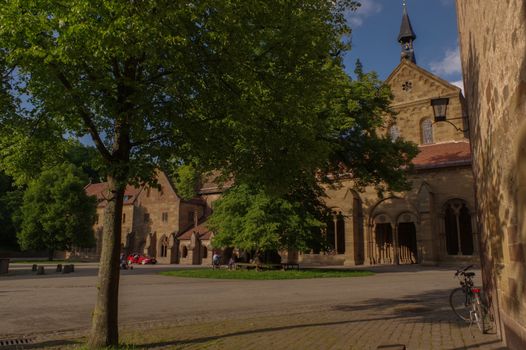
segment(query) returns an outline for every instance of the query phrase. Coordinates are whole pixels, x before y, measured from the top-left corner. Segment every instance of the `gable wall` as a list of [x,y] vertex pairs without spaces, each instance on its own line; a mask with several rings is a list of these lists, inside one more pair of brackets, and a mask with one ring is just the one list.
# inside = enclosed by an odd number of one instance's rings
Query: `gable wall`
[[[400,132],[400,136],[407,140],[418,144],[422,144],[421,121],[427,118],[433,119],[433,109],[430,104],[432,98],[447,97],[450,99],[447,111],[447,118],[460,129],[466,129],[462,119],[452,119],[454,118],[463,118],[463,101],[458,90],[439,81],[434,79],[432,75],[423,71],[412,64],[403,62],[388,82],[394,95],[394,99],[391,106],[398,114],[396,118],[396,123]],[[464,133],[457,131],[451,124],[441,122],[433,125],[434,143],[462,140],[468,137]],[[403,86],[405,82],[410,82],[413,87],[409,90],[404,90]]]

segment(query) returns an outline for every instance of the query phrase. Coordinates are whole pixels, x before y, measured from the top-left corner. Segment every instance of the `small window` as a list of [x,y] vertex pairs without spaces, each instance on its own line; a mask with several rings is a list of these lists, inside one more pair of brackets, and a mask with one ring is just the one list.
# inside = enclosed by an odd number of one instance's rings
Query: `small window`
[[147,198],[151,197],[150,196],[150,188],[147,188],[146,195]]
[[126,215],[124,212],[122,215],[122,222],[123,224],[126,223]]
[[149,213],[145,213],[144,216],[144,222],[146,223],[150,221],[150,215]]
[[168,220],[168,214],[167,212],[163,212],[162,215],[162,222],[167,222]]
[[396,125],[392,125],[389,130],[389,135],[392,141],[395,142],[400,136],[400,132],[397,126]]
[[433,134],[433,127],[432,125],[433,123],[431,119],[426,119],[422,121],[421,126],[422,140],[422,144],[430,144],[434,143]]

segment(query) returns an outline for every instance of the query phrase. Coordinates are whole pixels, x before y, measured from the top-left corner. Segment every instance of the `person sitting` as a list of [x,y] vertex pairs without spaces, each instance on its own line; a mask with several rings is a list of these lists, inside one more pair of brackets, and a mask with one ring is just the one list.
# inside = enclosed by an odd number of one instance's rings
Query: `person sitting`
[[219,268],[220,266],[220,258],[219,254],[215,253],[214,254],[212,260],[213,268],[216,269],[214,268]]

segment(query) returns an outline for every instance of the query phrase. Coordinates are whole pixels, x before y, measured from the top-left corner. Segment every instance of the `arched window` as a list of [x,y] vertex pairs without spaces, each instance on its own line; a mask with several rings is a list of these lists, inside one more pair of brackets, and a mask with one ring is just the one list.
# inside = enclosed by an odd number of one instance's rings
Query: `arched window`
[[464,201],[460,200],[452,200],[446,203],[444,214],[446,243],[447,253],[450,255],[472,255],[474,250],[472,230],[471,219],[471,215]]
[[396,125],[392,125],[389,129],[389,135],[391,139],[393,142],[397,140],[400,136],[400,132],[397,126]]
[[168,238],[165,236],[163,236],[162,240],[161,238],[160,256],[161,257],[167,257],[168,247]]
[[421,126],[422,144],[430,144],[434,143],[433,134],[433,127],[432,125],[433,123],[431,119],[426,119],[422,121]]
[[205,259],[206,259],[208,255],[208,251],[206,247],[204,245],[203,248],[203,254],[202,258]]

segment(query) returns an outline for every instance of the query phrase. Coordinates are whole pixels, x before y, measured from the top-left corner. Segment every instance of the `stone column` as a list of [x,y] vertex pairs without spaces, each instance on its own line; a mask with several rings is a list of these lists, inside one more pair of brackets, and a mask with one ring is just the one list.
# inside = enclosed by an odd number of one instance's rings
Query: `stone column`
[[417,239],[418,253],[422,264],[433,265],[437,264],[437,248],[434,229],[433,227],[431,214],[429,212],[425,213],[421,213],[420,217],[421,221],[419,227],[421,232],[417,232]]
[[352,216],[344,216],[345,242],[345,258],[344,265],[348,266],[352,266],[356,265],[355,246],[357,244],[363,244],[363,242],[356,242],[354,232],[354,222]]
[[394,251],[393,258],[393,262],[395,265],[399,265],[400,263],[399,245],[398,238],[398,225],[396,224],[395,223],[393,229],[392,227],[393,239],[393,245]]

